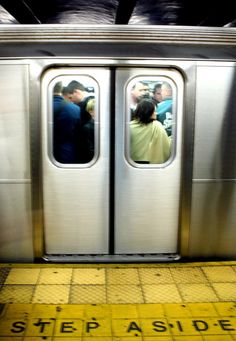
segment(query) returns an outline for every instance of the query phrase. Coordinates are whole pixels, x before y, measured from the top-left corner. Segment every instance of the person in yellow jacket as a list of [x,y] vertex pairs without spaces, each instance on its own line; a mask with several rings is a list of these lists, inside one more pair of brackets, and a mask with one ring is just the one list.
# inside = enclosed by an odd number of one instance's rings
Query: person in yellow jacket
[[134,162],[141,163],[160,164],[165,162],[169,159],[171,152],[171,142],[164,128],[161,123],[156,120],[156,116],[157,116],[155,104],[152,100],[148,99],[142,99],[138,104],[134,113],[133,119],[130,123],[130,151],[131,157]]

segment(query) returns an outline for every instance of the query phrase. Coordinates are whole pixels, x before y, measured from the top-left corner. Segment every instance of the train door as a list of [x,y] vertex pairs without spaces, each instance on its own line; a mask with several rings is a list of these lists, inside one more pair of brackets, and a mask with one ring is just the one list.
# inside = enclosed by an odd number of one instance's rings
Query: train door
[[[182,114],[183,82],[180,74],[174,70],[154,68],[113,68],[85,67],[83,68],[59,68],[48,70],[44,75],[42,83],[42,189],[44,237],[44,254],[49,256],[71,255],[75,257],[90,255],[94,256],[101,255],[109,257],[139,254],[172,255],[178,254],[178,243],[180,204],[182,148]],[[56,154],[55,142],[57,113],[54,100],[58,93],[57,86],[62,86],[65,90],[79,83],[83,85],[82,92],[92,99],[94,110],[94,148],[92,156],[88,159],[80,159],[76,161],[63,161]],[[155,85],[168,85],[171,90],[171,106],[165,118],[165,122],[160,123],[170,146],[169,156],[161,161],[136,160],[132,155],[131,135],[132,107],[132,94],[137,83],[144,84],[148,89],[142,99],[152,98]],[[59,112],[67,106],[75,106],[76,97],[72,98],[71,91],[68,105],[65,92],[63,101],[59,106]]]

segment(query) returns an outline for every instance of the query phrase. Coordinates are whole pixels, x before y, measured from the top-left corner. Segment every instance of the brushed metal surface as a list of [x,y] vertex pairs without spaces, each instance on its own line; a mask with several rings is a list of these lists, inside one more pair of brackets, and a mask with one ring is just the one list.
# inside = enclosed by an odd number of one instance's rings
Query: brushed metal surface
[[236,181],[211,181],[200,181],[193,184],[192,206],[191,225],[190,241],[189,256],[196,257],[235,257],[236,233],[235,234],[236,218]]
[[0,179],[13,179],[21,180],[30,179],[29,134],[29,84],[28,80],[29,73],[28,66],[16,61],[16,63],[0,61],[0,72],[1,76],[0,87],[0,99],[1,103],[0,112],[0,118],[1,122],[0,127],[0,135],[1,139],[0,148],[0,158],[1,162],[0,173]]
[[[110,97],[109,90],[110,75],[109,71],[104,68],[86,68],[88,69],[79,68],[71,69],[62,69],[50,70],[45,73],[42,85],[42,159],[43,165],[42,176],[44,220],[45,252],[51,254],[87,254],[108,253],[108,231],[109,209],[109,104]],[[50,99],[52,99],[52,91],[49,91],[49,84],[54,77],[63,75],[72,75],[79,80],[79,75],[87,75],[92,79],[96,79],[98,85],[96,90],[99,106],[99,112],[96,123],[99,127],[100,133],[97,148],[97,154],[98,158],[95,163],[84,165],[73,165],[67,166],[55,164],[50,153],[50,143],[52,137],[50,133],[51,122]]]
[[236,84],[235,63],[229,63],[209,62],[207,63],[199,63],[197,70],[196,105],[195,137],[194,150],[193,179],[236,179],[236,107],[235,100]]
[[193,175],[193,184],[189,254],[190,256],[221,257],[231,257],[235,255],[236,236],[235,232],[236,220],[236,132],[236,111],[235,98],[236,84],[235,63],[225,62],[206,62],[198,64],[197,73],[195,131]]
[[[158,67],[149,69],[136,68],[130,69],[117,69],[116,87],[117,91],[116,120],[116,143],[115,184],[116,188],[115,197],[115,253],[177,253],[178,249],[179,218],[180,212],[181,168],[182,160],[183,98],[183,80],[181,74],[174,70],[163,69]],[[173,147],[171,159],[166,164],[160,165],[155,165],[138,168],[130,164],[126,157],[128,145],[125,142],[127,131],[129,127],[129,114],[128,105],[125,101],[129,95],[125,90],[128,83],[133,77],[142,75],[147,77],[154,76],[167,77],[176,84],[177,97],[175,97],[175,117],[176,135],[173,136]]]
[[0,261],[32,261],[33,257],[33,243],[31,213],[31,184],[30,161],[29,120],[29,68],[27,63],[19,61],[0,61],[0,72],[1,76],[0,85],[0,158],[1,162],[0,173]]
[[0,224],[0,259],[2,262],[9,261],[13,261],[17,262],[24,261],[30,262],[33,261],[33,244],[31,208],[31,184],[0,183],[0,215],[1,219]]

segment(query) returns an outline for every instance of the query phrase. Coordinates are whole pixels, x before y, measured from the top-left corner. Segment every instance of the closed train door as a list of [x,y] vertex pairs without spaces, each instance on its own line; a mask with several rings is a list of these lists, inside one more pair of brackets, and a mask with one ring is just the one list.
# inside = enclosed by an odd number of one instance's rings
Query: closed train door
[[[122,66],[92,67],[60,67],[47,70],[42,79],[41,139],[43,228],[44,244],[44,258],[53,259],[63,256],[67,259],[86,259],[90,257],[98,259],[121,259],[133,257],[171,257],[176,258],[179,252],[181,180],[182,160],[183,103],[183,79],[178,70],[162,67],[131,67],[127,64]],[[143,116],[145,105],[154,105],[154,110],[150,119],[148,112]],[[73,133],[72,141],[68,136]],[[67,114],[73,115],[69,120]],[[147,146],[151,151],[146,153]]]

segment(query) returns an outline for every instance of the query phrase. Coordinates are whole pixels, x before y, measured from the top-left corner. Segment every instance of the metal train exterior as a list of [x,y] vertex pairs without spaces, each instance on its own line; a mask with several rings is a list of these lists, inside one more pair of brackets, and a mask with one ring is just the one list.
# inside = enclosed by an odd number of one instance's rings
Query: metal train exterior
[[[141,26],[17,25],[1,25],[0,30],[0,204],[0,262],[31,262],[35,260],[84,262],[92,261],[174,261],[179,259],[210,258],[235,258],[236,252],[236,29],[228,28]],[[153,165],[137,164],[129,157],[129,95],[133,82],[142,79],[152,82],[167,80],[171,84],[174,94],[174,119],[171,156],[166,163]],[[52,132],[53,127],[52,104],[53,85],[60,79],[82,79],[94,88],[96,97],[95,140],[95,153],[91,162],[84,164],[59,164],[53,159]]]

